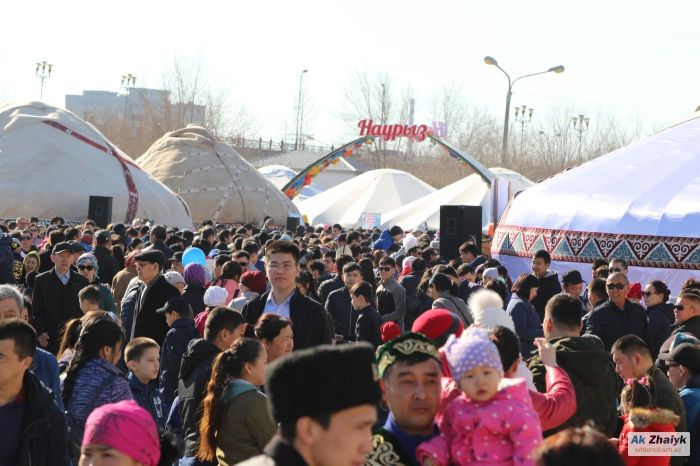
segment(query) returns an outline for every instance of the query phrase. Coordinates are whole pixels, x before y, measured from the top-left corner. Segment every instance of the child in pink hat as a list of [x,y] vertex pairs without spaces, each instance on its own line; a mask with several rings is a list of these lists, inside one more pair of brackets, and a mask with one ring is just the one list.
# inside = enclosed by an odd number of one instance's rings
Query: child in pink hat
[[459,339],[452,335],[443,348],[452,376],[462,392],[459,397],[451,401],[439,425],[441,434],[419,445],[415,455],[423,466],[472,465],[507,466],[535,466],[530,454],[542,441],[539,417],[533,408],[527,387],[522,379],[503,379],[503,370],[498,349],[483,329],[467,329]]
[[169,437],[164,437],[162,448],[161,441],[156,424],[151,414],[131,400],[116,403],[103,405],[93,410],[86,421],[80,457],[79,466],[100,463],[99,459],[110,458],[115,466],[139,464],[145,466],[171,465],[178,455],[175,447]]

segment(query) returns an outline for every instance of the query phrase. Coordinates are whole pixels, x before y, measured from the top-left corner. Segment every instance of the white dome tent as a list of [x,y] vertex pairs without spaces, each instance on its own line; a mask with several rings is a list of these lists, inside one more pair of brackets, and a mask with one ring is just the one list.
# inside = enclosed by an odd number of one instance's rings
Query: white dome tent
[[323,192],[323,195],[296,202],[302,215],[306,215],[311,225],[340,223],[344,228],[359,227],[362,213],[379,213],[382,217],[387,213],[401,206],[434,192],[434,188],[410,174],[399,170],[389,169],[380,169],[366,172]]
[[[297,175],[296,171],[283,165],[267,165],[257,169],[264,178],[281,190],[292,178]],[[299,195],[294,198],[298,200],[303,200],[320,193],[324,190],[312,182],[310,185],[304,186],[301,190]]]
[[[482,206],[482,224],[486,229],[490,223],[494,223],[493,214],[493,195],[489,186],[482,176],[476,173],[457,181],[433,193],[402,206],[382,217],[382,228],[388,228],[394,225],[398,225],[405,229],[440,229],[440,205],[461,205]],[[509,199],[524,189],[533,186],[533,182],[516,172],[499,167],[489,169],[500,187],[506,187]]]
[[112,223],[129,223],[135,218],[147,218],[155,222],[181,228],[192,228],[192,223],[186,203],[169,189],[152,177],[116,147],[92,125],[82,120],[72,113],[40,102],[33,102],[25,105],[11,105],[0,108],[0,184],[0,217],[13,217],[30,215],[46,219],[59,215],[68,221],[83,221],[88,217],[89,196],[112,197]]
[[261,224],[264,216],[271,216],[278,225],[285,225],[288,216],[299,216],[296,207],[281,191],[269,182],[231,147],[218,140],[204,128],[192,126],[167,133],[152,145],[137,161],[142,167],[185,199],[190,207],[193,219],[197,224],[208,218],[217,223],[246,223]]
[[678,293],[683,282],[692,277],[700,280],[700,112],[690,119],[638,142],[600,157],[541,182],[525,191],[511,203],[496,230],[491,252],[506,266],[512,277],[529,270],[530,257],[540,248],[549,251],[553,259],[552,268],[560,273],[575,268],[588,278],[592,261],[597,258],[623,258],[629,263],[630,281],[643,283],[656,279],[666,281],[673,293]]

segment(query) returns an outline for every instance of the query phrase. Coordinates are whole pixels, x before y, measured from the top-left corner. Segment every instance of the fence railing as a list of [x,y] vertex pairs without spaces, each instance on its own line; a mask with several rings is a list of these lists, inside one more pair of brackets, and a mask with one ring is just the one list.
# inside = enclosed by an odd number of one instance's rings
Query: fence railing
[[233,137],[231,138],[223,138],[224,142],[236,148],[256,149],[263,150],[283,152],[297,150],[326,152],[334,150],[334,146],[313,145],[302,142],[298,144],[294,142],[288,142],[283,139],[281,140],[266,139],[260,138],[256,139],[252,139],[240,137]]

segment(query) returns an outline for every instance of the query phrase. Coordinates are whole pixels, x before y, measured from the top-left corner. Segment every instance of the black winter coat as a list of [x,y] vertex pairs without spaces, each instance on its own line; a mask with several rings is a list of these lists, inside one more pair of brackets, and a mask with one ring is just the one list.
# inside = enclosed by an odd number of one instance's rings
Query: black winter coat
[[204,297],[206,290],[204,287],[202,287],[187,285],[184,290],[182,297],[190,306],[192,309],[194,317],[205,310]]
[[586,333],[596,335],[603,341],[606,351],[609,351],[616,340],[621,337],[628,334],[634,334],[647,342],[647,322],[645,310],[639,305],[629,301],[625,301],[624,309],[619,309],[610,299],[608,301],[596,307],[589,315],[586,325]]
[[180,371],[178,391],[180,413],[185,440],[185,456],[195,456],[198,448],[199,440],[199,425],[201,418],[200,404],[205,395],[208,382],[210,378],[214,360],[221,350],[212,343],[204,339],[191,340],[187,351],[183,357]]
[[[609,437],[615,436],[617,423],[616,402],[618,394],[618,378],[608,352],[604,350],[599,339],[591,336],[558,338],[550,340],[556,351],[557,363],[569,376],[575,389],[577,405],[577,411],[571,418],[556,428],[543,434],[547,436],[571,426],[578,426],[589,420],[593,422],[596,428],[602,431]],[[533,375],[533,382],[540,393],[546,392],[546,369],[537,354],[529,361],[529,367]]]
[[120,269],[117,259],[113,257],[110,250],[102,246],[95,246],[92,251],[98,261],[99,273],[99,283],[105,283],[110,287],[114,277]]
[[[294,349],[299,350],[323,344],[330,344],[333,338],[333,331],[330,318],[321,304],[303,295],[296,289],[290,301],[290,317],[293,325],[294,339]],[[260,296],[254,298],[243,307],[242,313],[247,323],[246,336],[254,338],[254,328],[259,318],[263,313],[268,296],[271,291],[267,291]]]
[[667,303],[662,303],[646,308],[646,314],[648,326],[648,344],[654,360],[656,359],[663,344],[670,335],[672,326],[675,320],[674,311],[674,305]]
[[[68,428],[64,413],[58,407],[54,401],[53,396],[39,381],[31,371],[26,371],[23,380],[26,408],[21,445],[19,466],[66,466],[70,465],[68,453]],[[1,426],[6,429],[11,426]]]
[[197,338],[198,334],[192,319],[182,318],[175,321],[166,335],[161,351],[161,363],[160,386],[163,391],[162,397],[167,411],[170,407],[174,399],[177,395],[178,387],[178,380],[183,356],[187,350],[190,341]]
[[356,324],[356,340],[369,342],[375,349],[382,344],[380,328],[382,320],[378,312],[371,304],[360,311],[358,317]]
[[358,311],[354,310],[352,306],[350,294],[346,287],[334,291],[329,295],[325,305],[325,309],[332,318],[334,322],[334,328],[335,334],[344,336],[345,341],[355,341],[357,336],[356,333],[356,325],[359,315]]
[[37,334],[48,333],[49,339],[47,350],[56,355],[59,348],[61,339],[60,334],[61,330],[70,319],[82,317],[83,313],[80,308],[78,294],[81,289],[89,285],[87,279],[72,269],[70,271],[70,278],[66,285],[62,283],[53,269],[37,275],[35,279],[32,302],[32,311]]
[[344,287],[344,283],[340,277],[336,276],[328,280],[321,282],[319,289],[319,298],[321,303],[324,305],[330,293],[336,290]]
[[[171,298],[180,296],[178,289],[172,285],[168,283],[163,275],[159,275],[151,286],[147,287],[145,283],[140,283],[137,293],[133,319],[136,321],[132,325],[131,338],[138,337],[147,337],[153,339],[161,346],[169,329],[164,315],[155,313],[160,308]],[[144,292],[146,296],[142,296]]]
[[544,313],[546,304],[551,297],[561,292],[562,288],[558,276],[556,272],[548,270],[543,277],[538,279],[540,284],[535,298],[532,303],[539,316],[540,322],[542,324],[544,317]]

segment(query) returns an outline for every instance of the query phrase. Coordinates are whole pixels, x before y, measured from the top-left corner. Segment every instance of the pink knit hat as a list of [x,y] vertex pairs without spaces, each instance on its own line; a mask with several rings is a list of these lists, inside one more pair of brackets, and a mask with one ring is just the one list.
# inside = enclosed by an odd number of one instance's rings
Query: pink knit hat
[[153,418],[148,412],[131,399],[112,404],[103,405],[95,409],[89,416],[85,425],[83,441],[83,445],[105,445],[122,453],[137,462],[147,466],[157,466],[160,458],[160,445],[157,427]]

